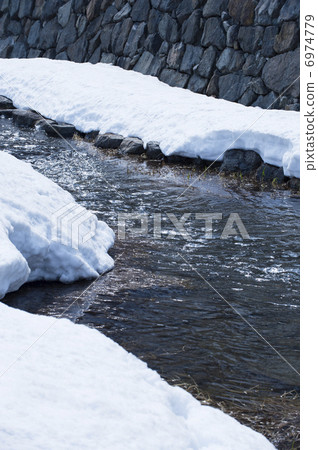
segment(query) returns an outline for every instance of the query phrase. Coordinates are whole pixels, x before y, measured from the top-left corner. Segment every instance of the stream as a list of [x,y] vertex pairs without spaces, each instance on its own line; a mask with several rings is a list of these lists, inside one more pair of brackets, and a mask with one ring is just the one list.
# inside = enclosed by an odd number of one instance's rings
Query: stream
[[[94,327],[146,362],[170,383],[193,388],[223,405],[232,404],[239,408],[254,410],[265,402],[278,401],[288,393],[298,394],[299,390],[299,297],[299,200],[286,191],[260,192],[248,186],[242,187],[210,172],[197,181],[198,172],[189,167],[173,166],[131,158],[119,158],[113,153],[107,153],[78,138],[67,142],[47,137],[42,131],[17,129],[9,119],[0,119],[0,149],[32,164],[34,168],[70,192],[79,203],[92,211],[118,233],[118,214],[127,213],[146,214],[148,218],[148,234],[138,234],[128,225],[125,239],[117,238],[110,254],[115,260],[115,268],[91,285],[92,279],[71,284],[38,282],[24,285],[18,292],[8,294],[3,301],[10,306],[37,314],[68,317],[72,321]],[[249,235],[250,239],[243,239],[240,234],[221,240],[222,233],[231,213],[238,213]],[[222,213],[222,219],[214,220],[212,239],[205,236],[204,220],[196,218],[196,214]],[[177,233],[169,214],[179,219],[185,213],[191,214],[185,223],[188,239]],[[161,238],[154,236],[154,219],[161,214]],[[299,404],[289,403],[289,408],[297,410]],[[135,227],[140,227],[138,220],[130,223]]]

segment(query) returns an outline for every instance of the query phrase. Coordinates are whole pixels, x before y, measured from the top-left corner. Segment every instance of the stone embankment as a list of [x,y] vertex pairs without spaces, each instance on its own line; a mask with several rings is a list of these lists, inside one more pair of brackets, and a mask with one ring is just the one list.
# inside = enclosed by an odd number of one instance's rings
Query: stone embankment
[[0,5],[0,58],[27,58],[38,57],[95,63],[101,62],[110,63],[157,77],[167,84],[243,104],[278,109],[299,110],[299,10],[299,0],[89,0],[1,0]]

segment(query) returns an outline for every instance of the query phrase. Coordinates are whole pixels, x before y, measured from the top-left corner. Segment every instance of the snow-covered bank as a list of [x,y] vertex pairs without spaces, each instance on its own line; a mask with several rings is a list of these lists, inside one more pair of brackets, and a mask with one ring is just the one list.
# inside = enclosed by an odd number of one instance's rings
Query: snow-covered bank
[[81,278],[95,277],[113,266],[113,259],[106,253],[114,240],[114,233],[105,223],[98,221],[96,216],[88,212],[76,204],[72,196],[47,178],[33,170],[31,166],[0,150],[0,298],[8,292],[16,290],[25,282],[41,279],[71,282]]
[[[189,394],[180,388],[170,386],[145,364],[97,331],[81,325],[74,325],[70,321],[32,315],[0,304],[0,376],[0,413],[1,417],[0,436],[1,448],[8,450],[63,449],[89,450],[164,449],[175,450],[198,449],[269,450],[274,448],[263,436],[240,424],[235,420],[216,409],[202,405]],[[43,334],[40,339],[6,372],[7,368]]]
[[78,64],[73,62],[42,59],[16,59],[0,60],[0,95],[6,95],[14,101],[15,106],[33,108],[49,118],[74,124],[78,130],[85,132],[96,130],[119,133],[125,136],[138,136],[145,142],[154,140],[159,141],[162,151],[167,155],[176,154],[191,157],[199,156],[203,159],[215,160],[227,149],[247,149],[257,151],[265,162],[284,168],[285,175],[300,177],[299,113],[291,111],[273,110],[266,111],[259,108],[249,107],[193,93],[187,90],[170,87],[153,77],[143,75],[137,72],[124,70],[107,64]]

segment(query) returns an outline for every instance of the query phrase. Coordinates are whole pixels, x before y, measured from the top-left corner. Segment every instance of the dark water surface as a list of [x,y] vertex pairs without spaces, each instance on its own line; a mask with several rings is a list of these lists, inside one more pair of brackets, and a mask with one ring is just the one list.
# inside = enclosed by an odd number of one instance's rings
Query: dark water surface
[[[125,240],[117,240],[111,253],[115,260],[115,269],[101,278],[76,302],[64,313],[90,282],[80,282],[70,285],[40,282],[23,286],[18,292],[7,295],[4,301],[9,305],[35,313],[55,316],[62,314],[77,322],[93,326],[145,361],[167,379],[175,383],[195,383],[214,398],[248,403],[283,394],[299,387],[298,375],[271,347],[268,342],[299,371],[299,200],[291,197],[289,192],[258,192],[228,186],[226,181],[215,175],[210,175],[184,192],[196,175],[190,170],[149,164],[132,159],[119,159],[79,140],[70,141],[77,151],[72,151],[64,141],[46,137],[41,131],[25,131],[15,128],[9,120],[0,119],[0,149],[10,152],[18,158],[32,163],[33,167],[72,193],[77,201],[94,212],[117,232],[117,213],[149,213],[149,232],[147,236],[135,236],[129,230]],[[225,240],[220,237],[229,215],[234,212],[239,214],[250,236],[248,241],[236,235]],[[166,213],[174,213],[178,219],[185,213],[192,213],[185,226],[191,240],[167,234],[174,228]],[[223,218],[213,224],[213,239],[205,239],[203,221],[195,220],[195,213],[223,213]],[[162,213],[162,239],[153,239],[153,213]],[[239,316],[242,315],[266,339],[267,343]],[[204,278],[206,282],[191,268],[189,264]],[[238,311],[233,311],[227,301]]]

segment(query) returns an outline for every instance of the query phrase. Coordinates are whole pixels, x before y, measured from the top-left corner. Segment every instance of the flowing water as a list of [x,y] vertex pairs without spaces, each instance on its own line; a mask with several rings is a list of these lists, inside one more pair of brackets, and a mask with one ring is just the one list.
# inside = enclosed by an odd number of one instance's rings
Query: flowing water
[[[176,167],[117,157],[78,139],[70,141],[73,150],[66,142],[45,136],[43,132],[17,129],[10,120],[0,119],[0,148],[23,160],[73,194],[78,202],[95,213],[117,231],[118,213],[148,214],[148,234],[137,235],[127,226],[126,239],[117,239],[111,254],[115,260],[115,269],[102,277],[82,295],[92,281],[84,281],[68,285],[40,282],[25,285],[18,292],[7,295],[4,300],[8,305],[34,313],[69,317],[72,321],[93,326],[145,361],[171,383],[195,385],[217,401],[254,405],[291,391],[298,392],[300,379],[294,369],[299,370],[299,199],[291,197],[290,192],[262,192],[233,185],[216,175],[210,174],[186,189],[197,178],[192,169]],[[242,239],[241,234],[220,239],[230,213],[238,213],[251,239]],[[213,239],[205,238],[204,220],[195,219],[198,213],[220,213],[223,219],[213,221]],[[189,239],[173,232],[175,228],[168,214],[173,214],[179,219],[185,213],[191,214],[185,224]],[[154,235],[154,217],[158,219],[161,213],[161,239]]]

